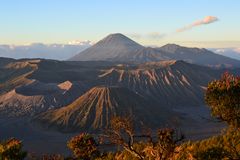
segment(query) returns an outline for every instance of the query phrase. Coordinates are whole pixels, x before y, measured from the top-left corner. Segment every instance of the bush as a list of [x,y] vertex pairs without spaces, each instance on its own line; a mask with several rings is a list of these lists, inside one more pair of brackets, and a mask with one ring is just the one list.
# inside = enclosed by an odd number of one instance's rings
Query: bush
[[12,138],[4,142],[0,143],[0,160],[22,160],[27,156],[27,152],[23,151],[22,150],[22,145],[21,141],[18,140],[14,138]]
[[208,160],[229,159],[240,159],[240,133],[239,129],[237,129],[229,128],[229,129],[225,131],[222,135],[216,136],[211,137],[211,138],[195,142],[187,142],[183,144],[179,147],[179,154],[178,154],[176,159],[183,160],[187,159]]
[[97,148],[97,144],[94,139],[91,135],[86,133],[83,133],[79,135],[74,137],[69,141],[68,141],[67,145],[73,153],[75,157],[80,159],[87,160],[93,159],[99,156],[99,152]]
[[225,73],[220,80],[216,80],[210,83],[209,83],[206,94],[205,99],[207,104],[210,106],[212,113],[213,116],[225,121],[230,125],[234,127],[240,127],[240,77],[234,77],[234,76],[227,73]]

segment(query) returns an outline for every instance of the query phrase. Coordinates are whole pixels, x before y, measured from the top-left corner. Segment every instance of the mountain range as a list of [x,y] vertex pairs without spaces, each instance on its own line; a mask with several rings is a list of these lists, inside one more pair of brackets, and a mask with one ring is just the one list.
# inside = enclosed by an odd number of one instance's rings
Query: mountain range
[[[1,116],[8,117],[22,118],[27,117],[32,123],[40,125],[47,128],[70,132],[82,130],[87,130],[92,131],[101,130],[103,126],[108,126],[111,117],[115,115],[119,116],[128,114],[134,116],[137,123],[146,124],[154,128],[169,123],[172,118],[183,116],[180,113],[175,111],[175,107],[181,110],[181,106],[194,106],[196,107],[204,105],[204,92],[208,83],[212,80],[219,78],[227,69],[215,69],[203,66],[192,64],[182,61],[171,60],[155,62],[137,63],[116,63],[100,61],[96,62],[81,62],[61,61],[38,59],[28,59],[18,60],[1,58],[2,64],[0,68],[0,112]],[[239,74],[240,69],[228,69],[231,73]]]
[[73,61],[104,61],[127,62],[136,62],[140,63],[144,62],[166,60],[183,60],[190,63],[198,64],[207,66],[218,67],[240,67],[240,61],[235,59],[216,54],[206,49],[192,48],[183,47],[178,45],[172,44],[168,44],[159,48],[145,47],[141,45],[122,34],[118,33],[114,34],[111,34],[98,42],[92,46],[83,51],[69,59]]
[[190,121],[194,122],[196,113],[191,111],[190,115],[184,112],[190,108],[197,109],[205,105],[204,100],[204,95],[208,83],[213,80],[218,79],[226,71],[240,75],[239,61],[215,54],[205,49],[191,48],[182,47],[174,44],[169,44],[159,48],[146,48],[121,34],[111,34],[91,47],[76,56],[69,61],[64,61],[41,59],[22,59],[0,58],[0,114],[2,117],[25,118],[32,124],[48,129],[52,129],[66,132],[89,131],[93,132],[100,131],[109,126],[111,118],[115,116],[132,116],[137,125],[143,126],[145,125],[154,128],[172,123],[172,119],[177,119],[186,123]]

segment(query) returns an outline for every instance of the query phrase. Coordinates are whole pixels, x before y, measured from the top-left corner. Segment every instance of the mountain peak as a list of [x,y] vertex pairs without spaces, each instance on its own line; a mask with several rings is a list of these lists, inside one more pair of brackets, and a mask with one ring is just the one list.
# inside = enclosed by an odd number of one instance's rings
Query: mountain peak
[[120,33],[114,33],[112,34],[111,34],[107,36],[101,40],[96,44],[101,45],[110,45],[108,46],[113,45],[121,46],[132,47],[130,46],[135,47],[140,47],[138,48],[142,47],[140,48],[144,47],[142,46],[126,36]]
[[106,37],[116,37],[129,38],[124,35],[125,34],[119,33],[113,33],[111,34],[110,34]]
[[172,43],[169,43],[163,46],[161,47],[182,47],[180,45]]
[[179,49],[184,50],[191,50],[192,52],[197,51],[208,51],[204,48],[191,47],[187,47],[179,45],[173,43],[169,43],[165,45],[160,48],[162,49],[169,52],[175,52]]
[[124,35],[120,33],[115,33],[107,36],[101,40],[91,47],[82,52],[70,59],[76,61],[76,60],[85,61],[91,60],[95,61],[100,60],[112,60],[116,59],[119,60],[121,56],[125,58],[121,58],[125,60],[132,56],[135,52],[144,48],[143,46],[132,40]]
[[165,45],[160,48],[169,52],[174,52],[178,49],[182,47],[180,45],[168,43],[168,44]]

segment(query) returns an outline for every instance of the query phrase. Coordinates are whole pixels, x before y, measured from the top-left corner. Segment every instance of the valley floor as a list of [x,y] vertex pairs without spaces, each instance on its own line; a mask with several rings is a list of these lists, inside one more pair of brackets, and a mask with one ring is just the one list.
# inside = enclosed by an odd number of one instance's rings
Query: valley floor
[[31,125],[26,119],[22,119],[20,120],[15,118],[15,119],[10,118],[12,119],[1,118],[0,121],[0,139],[2,140],[14,137],[20,140],[22,140],[24,147],[24,149],[28,151],[29,153],[33,153],[39,155],[47,153],[51,154],[56,153],[60,153],[66,155],[70,154],[65,143],[73,136],[77,134],[71,134],[61,133],[53,131],[48,131],[40,129]]
[[[57,131],[48,131],[44,130],[32,125],[25,119],[8,118],[0,117],[0,139],[2,140],[7,139],[13,137],[17,138],[23,141],[24,148],[30,153],[34,153],[38,155],[49,153],[47,154],[60,153],[66,155],[71,154],[67,148],[66,144],[69,139],[73,136],[77,134],[77,133],[72,134],[56,132]],[[181,113],[182,116],[177,120],[172,120],[175,121],[176,128],[180,128],[183,133],[186,137],[185,141],[186,140],[197,140],[206,138],[215,135],[220,134],[222,129],[226,126],[222,123],[216,122],[211,118],[210,113],[207,107],[204,106],[200,107],[180,107],[173,109],[177,112]]]

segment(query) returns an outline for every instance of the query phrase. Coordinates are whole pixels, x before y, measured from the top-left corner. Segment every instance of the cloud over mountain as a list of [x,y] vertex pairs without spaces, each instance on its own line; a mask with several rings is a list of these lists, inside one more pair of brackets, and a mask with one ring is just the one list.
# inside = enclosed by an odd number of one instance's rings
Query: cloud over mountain
[[160,39],[166,36],[166,34],[158,32],[151,32],[146,34],[132,33],[127,35],[130,37],[136,39],[142,39],[140,38],[149,39],[153,39],[151,40],[155,39],[153,40]]
[[210,24],[215,22],[219,20],[217,17],[211,16],[206,16],[204,19],[200,20],[197,21],[191,24],[177,30],[176,32],[183,32],[191,29],[198,26]]
[[68,42],[69,45],[94,45],[92,44],[94,43],[89,40],[79,41],[81,40],[76,40]]
[[236,48],[235,50],[234,48],[234,51],[240,54],[240,48]]
[[209,49],[216,53],[222,55],[236,59],[240,60],[240,48],[211,48]]
[[150,39],[160,39],[166,36],[164,35],[166,34],[162,34],[158,32],[152,32],[147,35]]

